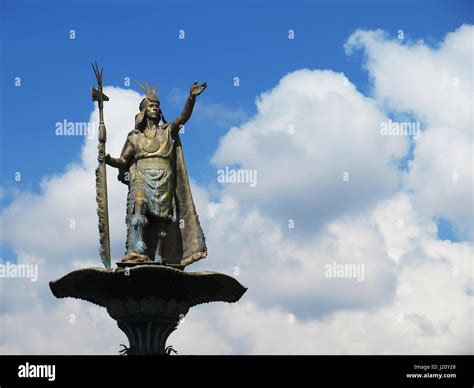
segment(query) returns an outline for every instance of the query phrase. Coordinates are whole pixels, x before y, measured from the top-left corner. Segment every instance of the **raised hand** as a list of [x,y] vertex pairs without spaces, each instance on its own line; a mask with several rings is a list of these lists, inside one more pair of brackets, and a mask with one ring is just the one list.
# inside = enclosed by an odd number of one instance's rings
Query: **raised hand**
[[198,85],[198,81],[196,80],[193,84],[190,90],[190,95],[193,96],[197,96],[199,95],[206,89],[207,85],[205,82],[201,85]]

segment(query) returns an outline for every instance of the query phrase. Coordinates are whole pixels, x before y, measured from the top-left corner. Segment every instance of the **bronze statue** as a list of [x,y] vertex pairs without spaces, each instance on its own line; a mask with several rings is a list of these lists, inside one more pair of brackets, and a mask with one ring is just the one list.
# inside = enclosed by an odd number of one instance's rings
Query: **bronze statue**
[[[99,106],[98,166],[96,170],[97,212],[99,217],[100,249],[101,258],[106,268],[83,268],[70,272],[58,280],[50,282],[51,291],[58,298],[70,297],[82,299],[106,308],[108,313],[127,336],[131,345],[120,352],[131,355],[167,355],[172,347],[166,346],[167,339],[192,307],[200,304],[221,301],[232,303],[238,301],[247,290],[236,279],[224,274],[213,272],[187,272],[182,269],[187,265],[207,256],[205,240],[193,202],[178,130],[190,119],[196,99],[206,88],[206,82],[199,86],[196,80],[193,84],[182,114],[169,124],[164,117],[156,91],[146,83],[146,88],[138,84],[147,93],[139,107],[140,111],[135,118],[135,129],[129,133],[119,158],[114,158],[106,153],[106,128],[104,123],[103,102],[109,100],[102,88],[103,72],[95,63],[94,70],[98,84],[98,88],[92,88],[92,96]],[[107,191],[106,164],[119,169],[119,180],[128,185],[126,256],[111,271]]]
[[146,96],[139,105],[140,112],[135,116],[135,128],[128,135],[119,158],[114,158],[107,154],[105,156],[105,163],[119,169],[118,179],[129,187],[126,218],[127,230],[126,255],[121,262],[136,263],[154,261],[161,264],[184,266],[205,257],[207,253],[204,237],[195,208],[188,179],[179,133],[180,128],[188,121],[192,113],[197,97],[207,88],[206,82],[199,86],[197,80],[192,86],[182,113],[173,122],[167,122],[162,112],[157,94],[157,87],[152,89],[146,81],[146,88],[137,83],[145,92]]

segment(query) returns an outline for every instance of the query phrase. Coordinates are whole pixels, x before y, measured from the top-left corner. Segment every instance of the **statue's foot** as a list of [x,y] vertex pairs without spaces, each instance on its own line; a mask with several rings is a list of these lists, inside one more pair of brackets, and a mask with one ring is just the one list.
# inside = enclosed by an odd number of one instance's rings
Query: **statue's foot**
[[165,265],[166,263],[166,262],[161,256],[157,254],[156,256],[155,254],[155,262],[159,264]]
[[133,251],[128,253],[122,258],[121,262],[124,263],[144,263],[153,261],[147,256]]
[[136,252],[140,254],[144,254],[146,250],[146,244],[142,241],[137,241],[135,247],[135,252]]

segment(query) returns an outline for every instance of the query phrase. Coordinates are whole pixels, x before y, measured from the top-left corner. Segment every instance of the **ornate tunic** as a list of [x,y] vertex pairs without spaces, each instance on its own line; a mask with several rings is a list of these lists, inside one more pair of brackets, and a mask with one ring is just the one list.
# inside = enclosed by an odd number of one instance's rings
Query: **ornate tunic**
[[[162,218],[167,220],[171,220],[173,216],[173,196],[175,180],[173,170],[173,157],[175,145],[175,141],[170,130],[171,126],[166,124],[154,130],[132,131],[128,137],[126,147],[133,147],[134,161],[129,170],[130,174],[130,194],[133,199],[133,204],[140,200],[145,207],[146,213],[153,216]],[[128,152],[125,148],[123,152]]]

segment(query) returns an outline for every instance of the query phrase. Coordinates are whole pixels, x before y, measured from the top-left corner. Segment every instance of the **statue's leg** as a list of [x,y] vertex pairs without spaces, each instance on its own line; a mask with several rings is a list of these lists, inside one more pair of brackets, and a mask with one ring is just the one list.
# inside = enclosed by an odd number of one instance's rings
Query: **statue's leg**
[[134,251],[141,254],[145,254],[146,250],[146,245],[143,240],[143,230],[148,222],[144,210],[144,203],[142,199],[137,199],[135,203],[135,211],[131,221],[132,227],[132,242],[134,247]]
[[158,218],[156,222],[157,222],[158,226],[158,241],[156,246],[155,255],[155,261],[161,264],[165,264],[165,260],[163,258],[163,243],[166,236],[166,220],[162,219],[163,218]]

